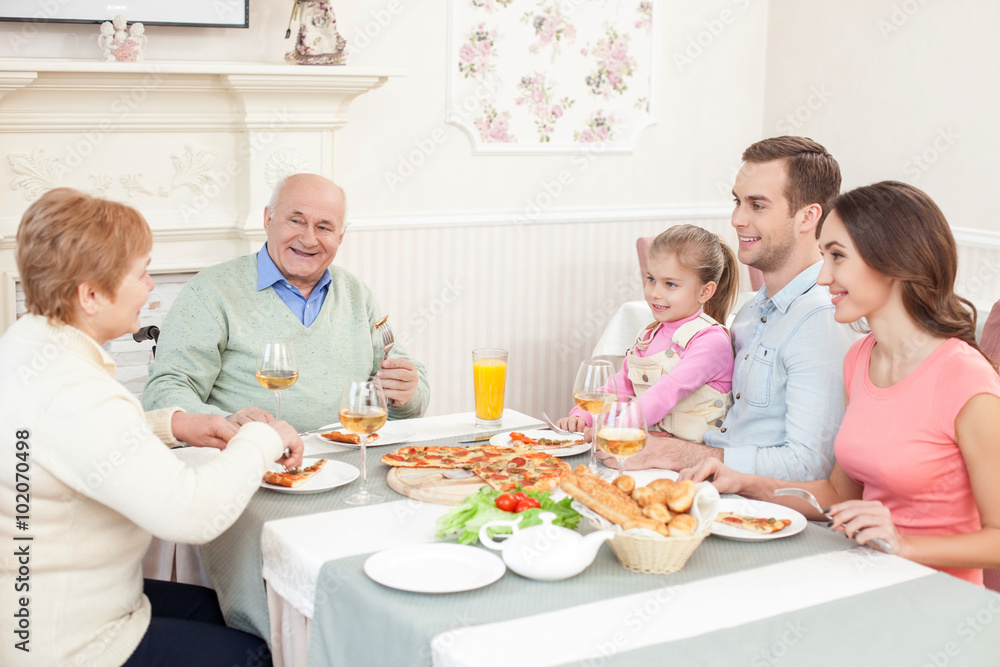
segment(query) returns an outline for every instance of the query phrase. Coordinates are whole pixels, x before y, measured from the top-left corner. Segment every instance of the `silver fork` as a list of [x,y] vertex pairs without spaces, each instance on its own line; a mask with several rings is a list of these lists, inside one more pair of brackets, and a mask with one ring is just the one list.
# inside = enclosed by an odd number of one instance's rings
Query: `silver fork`
[[[832,519],[828,513],[830,508],[822,508],[813,494],[804,489],[796,488],[782,488],[774,491],[774,495],[779,496],[792,496],[805,500],[824,516],[832,524]],[[888,554],[892,554],[892,548],[886,541],[879,538],[876,538],[869,541],[882,551]]]
[[559,435],[568,436],[566,435],[574,436],[579,435],[573,432],[557,427],[555,424],[547,415],[543,409],[542,413],[542,418],[550,428],[554,432]]
[[[381,337],[384,349],[384,359],[387,359],[394,344],[394,335],[388,322],[388,315],[386,315],[378,321],[375,326],[375,330]],[[387,405],[390,406],[396,405],[393,399],[387,399]]]

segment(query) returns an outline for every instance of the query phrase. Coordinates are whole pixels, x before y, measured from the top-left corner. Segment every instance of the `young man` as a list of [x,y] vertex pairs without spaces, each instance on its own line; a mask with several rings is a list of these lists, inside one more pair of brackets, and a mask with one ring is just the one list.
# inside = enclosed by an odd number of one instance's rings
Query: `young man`
[[[763,273],[765,287],[737,313],[731,330],[736,354],[733,382],[734,405],[720,429],[706,432],[704,445],[669,437],[653,436],[644,451],[626,460],[630,469],[656,467],[680,470],[713,456],[736,470],[784,479],[826,479],[834,466],[833,443],[844,409],[842,359],[857,335],[847,326],[835,322],[828,290],[815,284],[821,264],[815,229],[828,212],[828,204],[839,192],[841,178],[838,164],[825,148],[808,138],[785,136],[760,141],[747,148],[733,190],[735,205],[731,221],[739,237],[738,259]],[[612,458],[600,451],[599,456],[613,466]]]

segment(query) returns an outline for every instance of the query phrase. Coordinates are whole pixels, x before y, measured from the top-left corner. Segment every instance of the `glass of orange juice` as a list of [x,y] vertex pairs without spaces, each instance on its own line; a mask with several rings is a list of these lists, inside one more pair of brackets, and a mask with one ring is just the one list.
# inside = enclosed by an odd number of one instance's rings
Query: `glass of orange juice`
[[500,428],[502,422],[508,354],[506,350],[494,348],[473,349],[473,362],[476,426],[484,428]]

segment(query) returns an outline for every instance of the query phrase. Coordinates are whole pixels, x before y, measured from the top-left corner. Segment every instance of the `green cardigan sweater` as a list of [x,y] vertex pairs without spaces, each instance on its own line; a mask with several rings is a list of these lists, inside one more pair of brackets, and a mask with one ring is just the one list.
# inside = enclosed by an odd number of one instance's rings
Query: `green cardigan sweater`
[[[350,272],[331,265],[331,285],[318,317],[308,328],[299,322],[271,288],[257,291],[257,259],[254,253],[203,270],[187,283],[168,313],[158,340],[156,355],[141,400],[147,410],[178,406],[190,412],[229,415],[244,407],[255,406],[275,413],[275,395],[255,381],[257,351],[263,342],[280,338],[291,342],[300,369],[297,383],[282,393],[282,417],[299,430],[313,429],[338,420],[340,395],[347,381],[365,379],[377,371],[384,356],[380,337],[374,333],[374,324],[382,315],[369,288]],[[417,366],[420,381],[414,396],[405,406],[389,408],[389,416],[396,419],[422,416],[429,402],[429,386],[424,366],[411,358],[397,342],[389,357],[411,359]]]

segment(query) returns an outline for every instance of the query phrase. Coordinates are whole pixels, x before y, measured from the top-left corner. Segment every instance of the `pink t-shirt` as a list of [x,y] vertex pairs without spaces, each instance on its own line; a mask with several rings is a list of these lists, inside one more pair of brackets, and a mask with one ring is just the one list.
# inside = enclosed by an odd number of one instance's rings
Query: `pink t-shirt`
[[[685,349],[672,342],[673,335],[681,326],[697,318],[703,312],[701,308],[694,314],[676,321],[663,323],[654,336],[645,350],[635,350],[638,357],[647,357],[672,348],[681,359],[671,372],[662,376],[641,398],[646,423],[652,425],[663,419],[677,403],[704,384],[723,393],[731,392],[734,361],[734,354],[729,335],[721,325],[714,325],[701,331],[692,338]],[[628,364],[626,360],[616,377],[618,395],[634,397],[635,393],[632,383],[628,378]],[[593,426],[593,416],[578,408],[572,408],[570,415],[584,418],[588,426]]]
[[[956,337],[947,340],[905,378],[890,387],[880,388],[869,379],[869,363],[876,338],[870,335],[852,345],[844,360],[844,383],[849,402],[835,442],[836,458],[846,473],[863,487],[863,499],[880,501],[890,510],[893,521],[901,535],[949,535],[979,531],[981,525],[964,458],[955,438],[955,419],[971,397],[985,393],[1000,397],[1000,377],[979,352]],[[979,585],[983,582],[981,569],[941,569],[945,572]]]

